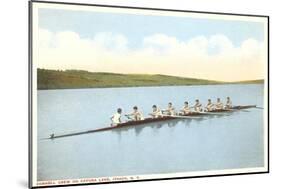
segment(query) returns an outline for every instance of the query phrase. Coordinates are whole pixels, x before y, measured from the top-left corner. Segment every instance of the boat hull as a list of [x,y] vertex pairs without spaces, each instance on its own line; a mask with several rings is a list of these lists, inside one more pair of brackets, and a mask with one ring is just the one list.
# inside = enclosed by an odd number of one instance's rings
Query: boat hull
[[185,114],[180,116],[174,116],[176,117],[170,116],[165,116],[157,118],[147,118],[143,120],[135,121],[130,121],[123,123],[121,123],[115,126],[111,126],[98,129],[90,130],[82,132],[73,133],[60,135],[56,135],[52,134],[49,138],[46,139],[52,139],[66,137],[85,134],[91,133],[104,131],[116,129],[125,127],[136,126],[150,123],[166,121],[176,119],[192,118],[193,117],[195,118],[207,116],[217,114],[215,115],[219,115],[219,113],[223,113],[232,112],[236,110],[240,110],[245,109],[254,108],[257,106],[255,105],[248,105],[246,106],[235,106],[230,109],[215,110],[208,112],[190,112],[189,114]]
[[244,109],[255,108],[258,106],[254,105],[248,105],[246,106],[235,106],[230,109],[234,109],[237,110]]

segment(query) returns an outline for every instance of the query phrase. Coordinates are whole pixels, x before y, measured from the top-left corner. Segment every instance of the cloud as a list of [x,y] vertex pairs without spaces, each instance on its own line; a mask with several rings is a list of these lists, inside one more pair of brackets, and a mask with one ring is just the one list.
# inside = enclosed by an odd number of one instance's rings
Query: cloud
[[113,34],[109,32],[105,32],[103,33],[99,33],[95,35],[93,41],[94,45],[96,45],[102,48],[109,49],[117,51],[122,51],[127,50],[127,47],[128,41],[126,37],[122,35],[118,34]]
[[50,31],[42,29],[39,29],[39,47],[42,48],[47,48],[51,46],[51,43],[53,35]]
[[50,69],[80,69],[98,72],[140,73],[177,75],[179,76],[231,81],[236,80],[245,80],[250,79],[263,78],[264,74],[264,66],[266,63],[264,43],[258,41],[250,38],[242,42],[240,46],[234,46],[231,40],[224,35],[219,34],[208,37],[204,36],[200,36],[194,37],[186,41],[181,41],[175,37],[159,33],[144,37],[142,42],[138,47],[133,49],[129,48],[129,41],[124,35],[107,32],[97,33],[91,38],[81,38],[77,33],[70,31],[65,31],[54,33],[44,29],[39,29],[39,35],[38,67]]
[[209,45],[208,48],[210,53],[210,50],[215,50],[215,53],[213,54],[218,54],[223,53],[230,52],[235,49],[234,48],[232,41],[229,40],[226,36],[222,35],[215,35],[211,37],[208,44]]
[[180,45],[180,43],[175,37],[171,37],[163,34],[153,34],[155,35],[148,36],[143,39],[143,44],[146,49],[154,50],[156,53],[157,51],[162,52],[163,50],[163,52],[176,48]]

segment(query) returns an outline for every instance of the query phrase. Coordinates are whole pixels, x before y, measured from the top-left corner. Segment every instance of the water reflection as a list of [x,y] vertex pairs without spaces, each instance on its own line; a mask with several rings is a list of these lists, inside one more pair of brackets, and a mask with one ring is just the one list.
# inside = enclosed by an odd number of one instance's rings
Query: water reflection
[[[142,131],[146,128],[147,129],[148,128],[152,129],[153,133],[156,134],[159,132],[160,132],[161,128],[167,128],[171,129],[171,132],[177,126],[183,125],[188,128],[191,127],[191,123],[199,123],[208,119],[212,119],[219,118],[231,115],[229,113],[227,114],[223,114],[217,115],[219,114],[210,115],[206,116],[198,117],[191,119],[180,119],[166,120],[161,122],[157,122],[139,125],[124,127],[111,130],[112,133],[115,133],[119,135],[119,139],[121,139],[122,135],[122,133],[125,133],[129,131],[134,131],[136,136],[139,136]],[[197,125],[199,124],[194,124]]]

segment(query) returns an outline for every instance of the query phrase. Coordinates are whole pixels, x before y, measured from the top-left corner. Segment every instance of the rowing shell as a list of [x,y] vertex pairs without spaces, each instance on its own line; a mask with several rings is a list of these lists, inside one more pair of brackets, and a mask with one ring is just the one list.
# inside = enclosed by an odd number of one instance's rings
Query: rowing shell
[[195,119],[199,118],[202,119],[202,116],[215,115],[222,115],[222,114],[231,112],[244,109],[254,108],[257,106],[255,105],[249,105],[247,106],[235,106],[230,109],[212,110],[214,111],[206,112],[190,112],[189,114],[173,116],[167,116],[156,118],[147,118],[143,120],[135,121],[130,121],[123,123],[121,123],[115,126],[106,127],[97,129],[80,132],[72,133],[68,134],[56,135],[52,134],[49,138],[44,138],[46,139],[50,139],[61,138],[66,137],[79,135],[92,133],[110,130],[112,130],[125,127],[142,125],[145,124],[157,122],[161,122],[176,119]]

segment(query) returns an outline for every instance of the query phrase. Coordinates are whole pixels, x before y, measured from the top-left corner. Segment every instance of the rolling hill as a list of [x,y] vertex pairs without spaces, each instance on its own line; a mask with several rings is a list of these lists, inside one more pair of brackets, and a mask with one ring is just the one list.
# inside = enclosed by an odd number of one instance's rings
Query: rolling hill
[[[164,75],[134,74],[123,74],[111,73],[95,72],[91,72],[80,70],[67,70],[63,71],[57,70],[37,69],[37,88],[41,90],[42,89],[65,89],[88,88],[95,88],[118,87],[129,87],[152,86],[166,86],[189,85],[199,85],[220,84],[224,84],[227,82],[222,82],[209,80],[189,78],[180,77]],[[259,83],[264,80],[256,80],[254,81],[243,81],[237,83]]]

